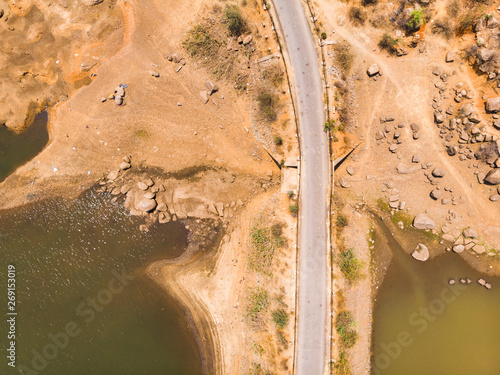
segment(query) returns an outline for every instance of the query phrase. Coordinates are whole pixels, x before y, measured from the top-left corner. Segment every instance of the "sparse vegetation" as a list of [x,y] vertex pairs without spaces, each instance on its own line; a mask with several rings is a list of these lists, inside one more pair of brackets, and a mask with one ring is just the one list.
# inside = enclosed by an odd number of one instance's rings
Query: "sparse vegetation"
[[231,35],[235,36],[239,36],[245,32],[248,26],[247,26],[246,22],[241,14],[240,10],[237,6],[233,5],[227,5],[224,9],[224,13],[223,18],[227,25],[229,31]]
[[299,208],[299,207],[297,203],[292,203],[291,205],[290,203],[289,209],[293,216],[296,216],[298,212]]
[[247,305],[247,312],[246,316],[249,317],[252,322],[257,323],[261,322],[264,314],[266,313],[269,306],[269,298],[268,293],[265,289],[261,288],[252,288],[249,295]]
[[358,27],[363,26],[367,18],[367,15],[365,10],[357,6],[352,6],[349,10],[348,14],[349,18],[353,25]]
[[350,49],[350,44],[344,41],[337,45],[335,52],[335,58],[338,65],[345,74],[349,73],[352,67],[354,59],[354,55]]
[[278,87],[283,83],[284,79],[284,73],[280,66],[278,64],[274,64],[272,65],[267,67],[267,68],[263,70],[262,77],[265,81],[266,80],[271,83],[274,87]]
[[269,275],[272,262],[276,249],[284,247],[288,241],[282,234],[283,223],[274,223],[270,228],[263,225],[260,219],[252,226],[250,234],[251,238],[251,249],[248,255],[248,263],[250,268],[256,271]]
[[348,220],[346,216],[340,213],[337,216],[336,223],[337,227],[343,228],[347,226],[348,224]]
[[216,55],[218,51],[219,47],[219,43],[206,28],[202,25],[195,25],[188,33],[188,38],[182,43],[188,52],[192,57],[208,57]]
[[347,353],[343,350],[342,349],[339,353],[339,359],[333,363],[337,375],[350,375],[352,374],[349,362]]
[[350,348],[355,345],[357,338],[357,333],[354,328],[355,327],[355,323],[350,312],[346,311],[341,311],[337,316],[335,325],[337,333],[338,333],[341,340],[341,345],[346,348]]
[[288,325],[289,319],[288,313],[282,308],[278,309],[277,309],[272,312],[272,318],[274,322],[279,329],[283,329]]
[[287,197],[291,199],[295,194],[293,190],[289,190],[287,194],[289,196]]
[[447,40],[451,39],[451,38],[454,34],[454,30],[449,20],[450,19],[437,19],[439,20],[435,20],[432,26],[432,32],[435,34],[441,34]]
[[377,4],[379,0],[362,0],[363,7],[364,6],[375,5]]
[[276,95],[270,92],[266,91],[262,91],[262,92],[258,94],[256,99],[258,103],[259,109],[261,113],[266,120],[271,122],[277,120],[277,113],[276,109],[277,103],[277,99]]
[[322,40],[326,40],[327,36],[326,32],[322,32],[321,34],[321,38]]
[[399,42],[399,39],[394,38],[388,33],[384,33],[381,38],[378,44],[378,45],[381,49],[385,50],[391,54],[395,54],[397,50],[397,46]]
[[146,138],[150,135],[149,134],[146,130],[140,129],[136,131],[135,130],[135,135],[140,138]]
[[363,266],[363,262],[358,259],[354,253],[353,249],[348,249],[340,252],[340,253],[337,257],[337,263],[340,269],[344,276],[349,282],[354,284],[363,278],[362,270]]
[[280,136],[276,136],[274,139],[274,142],[276,146],[282,146],[283,144],[283,140]]

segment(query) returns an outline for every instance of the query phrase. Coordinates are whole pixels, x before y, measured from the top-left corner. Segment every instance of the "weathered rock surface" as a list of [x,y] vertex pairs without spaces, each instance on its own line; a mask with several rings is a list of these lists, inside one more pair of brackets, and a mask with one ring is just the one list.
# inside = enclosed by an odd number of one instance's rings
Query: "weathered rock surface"
[[149,212],[155,209],[157,205],[157,202],[153,199],[143,198],[145,199],[143,199],[137,203],[136,208],[138,210],[145,212]]
[[494,98],[486,99],[485,104],[486,111],[491,112],[496,112],[500,111],[500,97],[496,97]]
[[424,214],[419,214],[414,218],[413,225],[416,229],[425,230],[430,230],[435,229],[436,226],[434,222],[428,217]]
[[410,167],[403,163],[398,163],[396,167],[397,172],[400,174],[410,174],[416,172],[418,169],[415,167]]
[[472,228],[468,228],[463,231],[463,236],[466,238],[470,238],[474,239],[478,237],[478,236],[477,232],[473,229]]
[[213,81],[209,80],[208,79],[205,83],[205,85],[208,95],[210,95],[210,96],[217,91],[218,91],[218,87],[217,86]]
[[379,73],[379,68],[377,64],[372,64],[367,70],[367,75],[371,77]]
[[419,243],[411,254],[413,258],[419,261],[425,261],[429,259],[429,251],[427,247],[423,244]]
[[496,185],[500,184],[500,168],[497,168],[490,170],[484,179],[484,182],[492,185]]

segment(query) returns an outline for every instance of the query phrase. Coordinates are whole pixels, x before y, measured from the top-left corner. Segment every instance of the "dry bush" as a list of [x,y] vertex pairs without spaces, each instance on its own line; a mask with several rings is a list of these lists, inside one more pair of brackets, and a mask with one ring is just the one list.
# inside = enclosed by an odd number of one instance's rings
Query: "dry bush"
[[390,24],[390,21],[388,15],[383,12],[378,12],[380,13],[376,13],[370,20],[371,25],[376,28],[381,28],[385,27]]
[[367,6],[379,4],[378,3],[379,0],[362,0],[362,5],[366,7]]
[[353,25],[358,27],[363,26],[367,18],[367,15],[365,10],[361,8],[356,6],[352,6],[349,10],[348,14],[349,18]]
[[352,67],[354,59],[354,55],[350,49],[350,44],[345,41],[338,43],[335,49],[335,58],[338,65],[345,74],[349,73]]
[[450,0],[446,6],[446,11],[449,18],[457,19],[456,18],[460,11],[461,7],[460,0]]
[[384,33],[381,38],[378,44],[378,45],[381,49],[385,50],[391,54],[395,54],[397,51],[397,46],[399,42],[399,39],[393,38],[390,34],[386,33]]
[[441,34],[447,40],[451,39],[454,34],[454,29],[449,20],[450,19],[439,19],[434,21],[432,28],[432,33],[437,34]]
[[262,73],[262,78],[267,81],[271,83],[274,87],[280,87],[284,80],[284,73],[279,64],[274,64],[265,68]]

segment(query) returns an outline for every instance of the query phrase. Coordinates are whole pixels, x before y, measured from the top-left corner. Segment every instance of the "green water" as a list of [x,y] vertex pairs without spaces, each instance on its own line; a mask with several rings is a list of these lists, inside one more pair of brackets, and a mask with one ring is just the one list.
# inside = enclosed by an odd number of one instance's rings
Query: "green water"
[[[372,374],[395,375],[500,375],[500,279],[483,275],[475,271],[456,254],[447,253],[426,262],[417,262],[389,237],[389,246],[393,254],[393,259],[377,294],[373,317],[374,321],[373,333]],[[492,290],[487,290],[476,282],[481,277],[492,283]],[[469,285],[462,285],[457,279],[469,277],[473,282]],[[447,285],[450,277],[458,281],[455,285]],[[384,233],[387,239],[391,233]]]
[[91,189],[72,202],[53,200],[22,207],[14,211],[0,212],[0,284],[4,290],[0,293],[0,308],[5,317],[7,312],[7,268],[10,263],[16,267],[16,369],[9,368],[6,356],[9,341],[7,337],[8,322],[0,324],[0,374],[87,375],[144,375],[151,374],[174,375],[202,373],[200,355],[193,336],[188,329],[183,311],[167,294],[145,276],[145,266],[156,260],[179,256],[185,249],[187,238],[185,227],[178,222],[158,224],[147,233],[138,231],[139,219],[130,217],[119,202],[113,203],[108,195],[98,195]]
[[10,131],[4,126],[0,126],[0,183],[9,175],[18,167],[30,160],[40,152],[46,145],[49,139],[47,128],[47,112],[42,112],[36,116],[32,124],[20,134],[16,134]]

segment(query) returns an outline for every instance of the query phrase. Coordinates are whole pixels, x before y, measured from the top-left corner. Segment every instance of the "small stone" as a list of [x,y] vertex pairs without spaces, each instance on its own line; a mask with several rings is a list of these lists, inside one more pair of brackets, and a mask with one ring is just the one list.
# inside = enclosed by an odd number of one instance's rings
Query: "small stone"
[[210,95],[210,96],[217,91],[218,91],[218,87],[217,86],[213,81],[209,80],[208,79],[205,83],[205,85],[208,95]]
[[153,77],[157,77],[156,78],[160,77],[160,76],[159,72],[155,72],[157,71],[151,73]]
[[413,154],[412,161],[414,163],[420,163],[421,161],[422,160],[420,155],[416,154],[414,156]]
[[154,181],[150,178],[148,178],[145,182],[148,186],[149,187],[153,186],[154,185]]
[[449,279],[448,283],[450,284],[448,285],[454,285],[456,282],[457,281],[453,279]]
[[451,51],[447,53],[446,58],[446,62],[449,63],[454,61],[455,59],[455,52],[453,51]]
[[347,173],[352,176],[353,175],[354,175],[356,171],[354,167],[350,166],[349,165],[346,169]]
[[105,97],[101,97],[101,102],[106,102],[107,98]]
[[137,185],[139,189],[144,191],[148,189],[148,185],[144,182],[140,181]]
[[389,150],[393,153],[395,153],[397,150],[398,149],[398,145],[396,144],[392,144],[389,146]]
[[413,138],[414,140],[418,140],[420,137],[420,133],[418,132],[414,132],[413,134]]
[[117,179],[119,175],[119,170],[114,171],[110,172],[107,176],[107,178],[109,181],[113,181]]
[[151,199],[155,198],[156,194],[155,196],[155,193],[151,192],[147,192],[144,194],[144,198]]
[[131,165],[130,164],[126,162],[123,162],[119,165],[120,169],[125,170],[129,169],[130,167],[131,169]]
[[208,92],[205,90],[201,91],[200,91],[199,95],[204,104],[208,103]]
[[442,169],[436,168],[432,171],[432,175],[437,178],[441,178],[444,177],[445,173]]
[[437,200],[439,199],[441,195],[441,191],[435,189],[431,191],[430,196],[432,199]]
[[420,125],[416,123],[411,123],[410,128],[411,128],[413,132],[418,132],[420,129]]
[[477,281],[479,285],[483,286],[487,283],[486,282],[484,279],[481,278],[480,277]]
[[457,253],[461,253],[465,250],[465,246],[460,244],[458,245],[453,246],[452,251],[453,249],[453,252]]
[[149,212],[155,209],[157,205],[157,202],[153,199],[144,198],[137,204],[136,208],[141,211],[145,212]]

